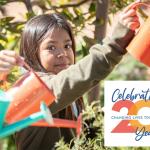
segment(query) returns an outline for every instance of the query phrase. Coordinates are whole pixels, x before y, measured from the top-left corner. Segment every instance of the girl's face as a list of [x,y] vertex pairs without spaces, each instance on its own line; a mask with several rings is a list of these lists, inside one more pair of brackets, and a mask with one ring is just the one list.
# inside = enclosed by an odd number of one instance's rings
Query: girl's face
[[67,68],[71,65],[74,64],[74,55],[72,47],[72,43],[71,39],[69,35],[64,29],[60,29],[56,28],[57,29],[54,29],[52,33],[48,33],[50,34],[41,42],[39,49],[39,58],[42,65],[47,71],[52,73],[56,74],[63,70]]

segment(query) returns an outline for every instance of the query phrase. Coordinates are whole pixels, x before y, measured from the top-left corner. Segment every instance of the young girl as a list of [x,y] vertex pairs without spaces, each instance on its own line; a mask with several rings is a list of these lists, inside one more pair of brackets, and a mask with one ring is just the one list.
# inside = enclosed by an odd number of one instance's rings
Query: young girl
[[[130,6],[124,10],[120,16],[119,22],[114,30],[112,37],[104,40],[102,45],[98,44],[94,45],[90,50],[90,54],[74,65],[75,59],[75,44],[71,29],[68,23],[61,15],[57,14],[48,14],[37,16],[28,21],[26,25],[22,34],[20,50],[20,54],[30,66],[34,69],[49,88],[52,89],[57,99],[58,103],[54,103],[49,107],[54,117],[63,118],[68,118],[72,119],[77,117],[82,108],[82,102],[80,98],[85,92],[95,85],[101,80],[105,78],[112,70],[116,64],[120,61],[122,57],[126,52],[125,48],[134,36],[134,30],[139,27],[139,23],[136,11]],[[54,144],[62,137],[64,137],[65,142],[69,142],[74,136],[73,130],[67,129],[58,128],[38,127],[29,127],[15,134],[17,150],[47,150],[54,149]],[[8,50],[4,50],[0,52],[0,72],[5,73],[9,71],[13,66],[18,64],[18,60],[19,56],[13,51]],[[73,102],[76,100],[74,104]]]

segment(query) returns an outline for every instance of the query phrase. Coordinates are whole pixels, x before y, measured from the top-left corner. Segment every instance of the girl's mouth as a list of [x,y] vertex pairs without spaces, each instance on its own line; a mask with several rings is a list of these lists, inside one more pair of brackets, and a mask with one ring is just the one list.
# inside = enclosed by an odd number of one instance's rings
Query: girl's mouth
[[69,64],[59,64],[55,65],[55,67],[62,68],[64,68],[65,69],[69,67]]

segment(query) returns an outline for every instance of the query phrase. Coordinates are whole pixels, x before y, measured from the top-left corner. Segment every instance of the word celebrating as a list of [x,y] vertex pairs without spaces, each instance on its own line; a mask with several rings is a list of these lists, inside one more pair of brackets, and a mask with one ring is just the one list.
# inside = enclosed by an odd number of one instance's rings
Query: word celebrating
[[144,91],[145,90],[141,90],[141,92],[139,93],[135,93],[135,88],[132,88],[132,89],[128,94],[127,89],[128,88],[124,88],[124,90],[122,91],[119,89],[117,89],[113,92],[112,97],[112,102],[116,102],[118,100],[131,100],[132,101],[136,99],[150,100],[150,90],[148,87],[148,89]]

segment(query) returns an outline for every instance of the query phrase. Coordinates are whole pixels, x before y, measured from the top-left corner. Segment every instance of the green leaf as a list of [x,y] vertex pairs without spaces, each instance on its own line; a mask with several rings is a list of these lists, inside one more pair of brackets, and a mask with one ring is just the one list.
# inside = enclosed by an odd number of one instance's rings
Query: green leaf
[[2,40],[6,42],[8,42],[7,38],[5,37],[6,36],[1,33],[0,36],[0,40]]
[[96,11],[96,4],[93,2],[92,2],[89,8],[89,12],[91,13]]
[[10,23],[10,21],[11,21],[15,18],[13,17],[4,17],[6,18],[1,18],[0,21],[0,26],[5,26],[5,25]]
[[4,50],[5,49],[3,45],[1,43],[0,45],[0,50]]
[[82,11],[78,8],[73,8],[74,11],[77,16],[78,16],[82,15]]
[[28,20],[33,17],[35,16],[34,12],[29,12],[25,14],[27,15],[26,16],[27,20]]
[[67,9],[63,9],[62,14],[62,15],[67,16],[65,17],[71,21],[75,18],[74,17],[71,12],[68,12],[70,11],[66,8]]
[[0,6],[3,5],[5,5],[7,2],[7,0],[0,0]]

